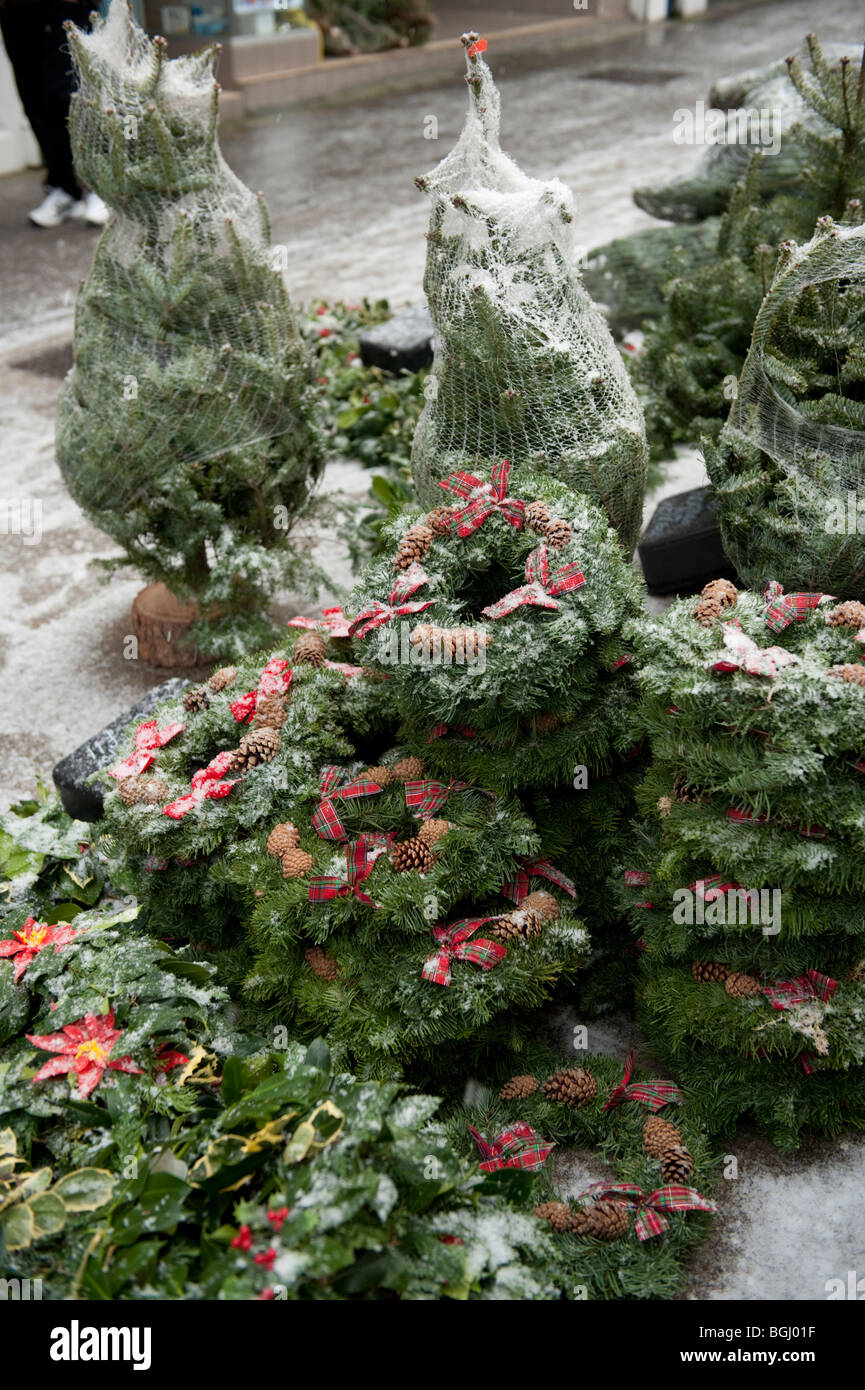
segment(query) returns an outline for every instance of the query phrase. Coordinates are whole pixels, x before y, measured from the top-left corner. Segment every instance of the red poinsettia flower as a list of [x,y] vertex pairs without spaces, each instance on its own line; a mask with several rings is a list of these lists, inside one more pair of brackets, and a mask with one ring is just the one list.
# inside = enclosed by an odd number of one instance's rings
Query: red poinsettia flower
[[67,923],[59,923],[53,926],[37,923],[33,917],[28,917],[20,930],[13,932],[10,938],[0,941],[0,957],[16,957],[13,980],[17,982],[36,955],[48,946],[53,944],[56,950],[73,940],[79,933]]
[[136,1065],[128,1055],[110,1060],[110,1055],[122,1032],[113,1028],[114,1020],[113,1010],[106,1014],[101,1016],[89,1014],[75,1023],[64,1026],[60,1032],[47,1035],[25,1035],[35,1047],[58,1054],[43,1065],[33,1079],[34,1083],[73,1071],[77,1074],[79,1097],[86,1098],[101,1081],[105,1068],[135,1074],[142,1074],[142,1069]]
[[177,1050],[171,1049],[167,1043],[162,1043],[158,1049],[155,1058],[157,1064],[156,1071],[163,1073],[167,1073],[175,1067],[186,1065],[190,1059]]

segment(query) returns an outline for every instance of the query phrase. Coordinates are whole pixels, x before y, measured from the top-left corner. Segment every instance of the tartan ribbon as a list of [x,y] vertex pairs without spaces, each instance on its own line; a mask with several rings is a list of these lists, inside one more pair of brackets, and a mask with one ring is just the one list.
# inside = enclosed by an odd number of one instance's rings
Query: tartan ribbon
[[363,638],[379,627],[397,617],[418,613],[431,606],[434,600],[407,602],[411,595],[429,581],[429,577],[417,562],[413,562],[406,570],[401,573],[389,595],[387,605],[375,600],[353,619],[349,627],[349,636]]
[[549,564],[548,547],[542,544],[527,557],[525,568],[526,583],[511,591],[495,602],[482,610],[482,615],[493,620],[506,616],[521,606],[528,605],[540,607],[550,610],[558,610],[561,606],[556,600],[560,594],[576,590],[585,584],[585,578],[575,561],[551,572]]
[[349,637],[350,620],[344,613],[342,607],[337,606],[322,610],[322,618],[315,619],[299,616],[288,621],[286,626],[321,632],[331,637]]
[[334,802],[338,800],[349,800],[379,793],[383,789],[370,778],[355,778],[341,787],[338,785],[344,770],[336,765],[327,765],[322,771],[320,783],[321,799],[312,814],[312,824],[320,838],[337,841],[348,840],[349,836],[344,827]]
[[525,501],[507,497],[507,485],[510,468],[510,460],[504,460],[492,467],[490,484],[475,475],[462,471],[449,475],[438,483],[440,487],[455,494],[466,502],[465,507],[453,506],[448,521],[449,526],[462,538],[467,538],[482,526],[488,517],[497,513],[516,530],[522,529],[525,509]]
[[292,675],[288,661],[280,658],[272,658],[263,669],[256,690],[248,692],[230,705],[231,712],[237,721],[242,723],[250,720],[255,712],[260,700],[272,694],[285,694],[288,690]]
[[468,1127],[483,1160],[479,1165],[479,1171],[490,1172],[506,1168],[536,1169],[542,1167],[555,1144],[542,1139],[526,1122],[517,1122],[490,1141],[473,1126]]
[[622,1183],[607,1185],[603,1181],[590,1186],[582,1196],[591,1194],[599,1200],[610,1199],[622,1202],[637,1211],[634,1228],[639,1240],[643,1242],[661,1234],[668,1228],[669,1222],[664,1213],[670,1211],[699,1211],[714,1213],[718,1210],[716,1203],[703,1197],[693,1188],[677,1185],[665,1185],[648,1194],[636,1184]]
[[531,859],[524,857],[518,861],[519,865],[515,877],[506,881],[501,888],[502,895],[509,897],[519,905],[529,892],[531,876],[541,877],[561,888],[572,898],[576,898],[577,892],[574,882],[554,866],[551,860],[544,858]]
[[[769,816],[738,808],[727,808],[726,817],[738,824],[765,824],[778,825],[785,829],[793,828]],[[827,832],[825,827],[816,824],[797,828],[798,833],[807,838],[825,839]]]
[[156,718],[138,725],[134,737],[134,752],[109,771],[111,776],[120,779],[139,775],[152,765],[155,760],[156,751],[177,736],[185,727],[185,723],[177,722],[165,726],[162,730],[158,730]]
[[725,882],[721,874],[713,874],[703,879],[699,879],[688,886],[689,891],[693,892],[704,901],[711,903],[728,892],[739,890],[743,886],[735,881]]
[[794,621],[803,621],[824,599],[833,600],[833,596],[821,593],[797,592],[785,594],[782,586],[776,581],[772,580],[764,584],[761,592],[768,605],[765,617],[766,626],[772,631],[777,633],[783,631]]
[[327,659],[321,664],[328,669],[339,671],[347,680],[364,674],[365,668],[352,663],[338,662]]
[[422,977],[425,981],[444,986],[451,985],[451,960],[460,960],[480,966],[484,970],[491,969],[508,954],[507,949],[501,944],[490,939],[481,937],[471,940],[475,932],[486,923],[496,919],[490,917],[462,919],[448,927],[438,923],[431,931],[438,945],[436,949],[427,959],[422,969]]
[[443,722],[438,722],[432,728],[426,742],[428,744],[439,738],[445,736],[450,732],[455,730],[467,738],[475,738],[477,730],[474,727],[461,724],[449,725]]
[[725,673],[741,670],[750,675],[763,676],[775,679],[778,671],[787,665],[798,662],[799,658],[780,647],[762,648],[744,633],[736,619],[723,623],[723,638],[728,654],[706,665],[708,670]]
[[321,876],[311,879],[308,896],[309,902],[321,902],[352,895],[359,901],[369,906],[379,907],[361,886],[370,875],[376,859],[385,847],[386,837],[361,835],[357,841],[346,845],[346,875],[345,880],[335,876]]
[[637,886],[647,886],[651,878],[649,871],[631,869],[625,870],[623,876],[626,886],[636,887]]
[[763,988],[762,992],[777,1011],[783,1011],[795,1005],[819,999],[827,1003],[834,995],[838,982],[829,976],[810,968],[802,975],[793,979],[776,981],[771,985]]
[[865,759],[852,764],[853,768],[861,773],[865,773]]
[[183,818],[187,813],[201,805],[205,800],[225,798],[238,779],[223,780],[229,768],[233,754],[231,750],[225,750],[212,760],[209,765],[192,775],[190,792],[162,808],[164,814],[175,820]]
[[615,671],[620,669],[631,662],[632,658],[630,654],[625,653],[616,660],[612,665],[611,669]]
[[487,50],[487,40],[481,37],[471,44],[467,49],[467,56],[471,58],[483,53]]
[[634,1054],[632,1050],[625,1063],[622,1079],[613,1089],[608,1100],[603,1107],[603,1111],[615,1108],[625,1101],[631,1100],[644,1105],[653,1114],[668,1104],[681,1103],[683,1098],[680,1088],[673,1082],[656,1078],[650,1081],[631,1083],[634,1063]]
[[460,781],[454,781],[444,784],[431,780],[420,780],[405,782],[406,808],[422,819],[430,818],[444,803],[452,793],[467,789],[468,784]]

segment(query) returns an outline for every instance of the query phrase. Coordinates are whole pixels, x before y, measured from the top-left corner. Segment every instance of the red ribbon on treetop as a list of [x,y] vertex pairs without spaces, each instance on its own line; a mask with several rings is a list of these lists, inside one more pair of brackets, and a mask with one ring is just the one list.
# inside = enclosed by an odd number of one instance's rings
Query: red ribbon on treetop
[[323,876],[315,878],[310,882],[308,898],[310,902],[321,902],[352,895],[365,904],[375,907],[380,906],[360,888],[371,872],[377,857],[383,851],[384,845],[375,842],[384,838],[361,835],[357,841],[346,845],[346,876],[344,880],[334,876]]
[[773,632],[780,632],[787,628],[792,621],[802,621],[824,600],[834,601],[834,596],[821,593],[796,592],[785,594],[782,586],[776,581],[770,580],[763,587],[761,591],[768,604],[765,620],[766,626]]
[[561,606],[556,600],[558,595],[578,589],[584,585],[585,578],[575,561],[552,572],[550,571],[547,545],[543,544],[527,557],[525,568],[526,583],[482,610],[482,615],[492,619],[498,619],[511,613],[521,606],[529,605],[557,611]]
[[111,776],[120,779],[140,775],[154,762],[156,751],[177,736],[185,727],[185,723],[177,722],[167,725],[161,730],[157,730],[157,720],[153,719],[139,724],[134,735],[134,752],[109,771]]
[[654,1114],[668,1104],[681,1103],[683,1098],[680,1088],[671,1081],[656,1079],[644,1082],[631,1083],[635,1055],[631,1051],[625,1064],[622,1080],[615,1086],[603,1108],[604,1111],[614,1108],[625,1101],[632,1100],[643,1105]]
[[339,782],[345,771],[338,766],[328,765],[322,771],[320,785],[322,798],[312,815],[312,824],[320,838],[338,841],[349,839],[334,803],[337,799],[348,800],[379,793],[383,788],[369,778],[357,778],[340,787]]
[[468,1126],[483,1160],[479,1165],[479,1171],[490,1172],[506,1168],[534,1169],[542,1167],[555,1145],[542,1139],[526,1122],[518,1122],[508,1129],[502,1131],[496,1139],[489,1141],[474,1126]]
[[243,723],[251,719],[261,699],[276,693],[282,694],[288,691],[292,675],[287,659],[272,658],[263,669],[256,690],[248,692],[230,705],[231,712],[237,721]]
[[422,979],[445,987],[451,984],[451,960],[456,959],[479,965],[482,969],[489,970],[508,955],[507,949],[499,943],[487,938],[470,939],[477,930],[486,923],[496,919],[489,917],[473,919],[463,919],[449,926],[439,924],[432,928],[434,939],[439,943],[437,948],[427,959],[422,970]]
[[509,897],[519,905],[529,892],[531,876],[541,877],[561,888],[572,898],[576,898],[577,890],[572,880],[554,866],[549,859],[522,857],[519,862],[519,867],[515,877],[506,881],[501,888],[502,895]]
[[445,784],[430,780],[405,782],[406,807],[422,819],[430,818],[444,803],[452,793],[467,789],[468,783],[455,781]]
[[469,58],[474,57],[487,50],[487,40],[481,37],[471,44],[467,49],[467,54]]
[[311,619],[307,617],[299,616],[288,621],[287,626],[322,632],[331,637],[349,637],[350,620],[344,613],[343,608],[338,606],[322,610],[322,617],[318,619]]
[[762,648],[745,634],[737,620],[731,620],[723,624],[723,639],[729,655],[707,664],[707,670],[726,673],[741,670],[752,676],[767,676],[772,679],[776,677],[778,670],[792,663],[798,662],[799,658],[780,647]]
[[362,638],[380,626],[394,618],[416,613],[424,610],[432,605],[433,600],[411,603],[405,602],[418,588],[429,582],[429,577],[417,562],[413,562],[399,577],[389,595],[387,605],[375,600],[350,623],[349,636]]
[[783,1011],[795,1005],[818,999],[828,1002],[834,994],[837,987],[837,981],[827,975],[810,968],[806,973],[793,979],[777,981],[761,990],[775,1010]]
[[455,730],[467,738],[474,738],[477,732],[475,728],[470,726],[459,724],[449,725],[443,722],[438,722],[432,728],[426,743],[428,744],[441,737],[445,736],[451,731]]
[[465,539],[481,527],[490,515],[498,513],[515,529],[522,529],[525,509],[525,501],[506,497],[510,460],[504,460],[492,468],[491,484],[474,475],[461,471],[450,475],[438,483],[440,487],[455,494],[466,501],[467,505],[463,507],[453,506],[447,524]]
[[231,750],[226,750],[215,757],[207,767],[196,772],[191,779],[191,792],[163,807],[163,813],[173,819],[180,819],[207,799],[221,799],[228,795],[232,787],[238,779],[223,781],[233,755]]
[[647,1194],[638,1185],[622,1183],[609,1185],[601,1182],[591,1185],[581,1196],[591,1195],[598,1200],[611,1199],[622,1202],[637,1211],[634,1228],[639,1240],[643,1242],[664,1232],[669,1224],[664,1211],[701,1211],[711,1213],[717,1212],[717,1205],[712,1201],[703,1197],[693,1188],[676,1185],[663,1186]]

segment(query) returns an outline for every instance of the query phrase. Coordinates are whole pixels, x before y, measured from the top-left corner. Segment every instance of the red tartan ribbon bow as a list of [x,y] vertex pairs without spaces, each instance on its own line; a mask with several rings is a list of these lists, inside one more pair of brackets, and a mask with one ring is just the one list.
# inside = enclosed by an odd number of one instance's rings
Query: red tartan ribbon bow
[[563,889],[571,898],[576,898],[577,894],[575,885],[572,880],[554,866],[549,859],[531,859],[523,857],[520,861],[516,876],[503,884],[501,890],[502,894],[512,899],[519,905],[529,892],[531,876],[541,877]]
[[634,1228],[638,1238],[642,1242],[663,1233],[668,1227],[668,1220],[663,1213],[667,1211],[699,1211],[717,1213],[717,1205],[712,1201],[701,1196],[695,1189],[678,1185],[662,1186],[647,1195],[638,1185],[625,1183],[608,1185],[601,1182],[591,1185],[581,1196],[592,1194],[599,1200],[610,1199],[621,1201],[638,1212]]
[[228,795],[232,787],[238,779],[223,781],[232,759],[232,750],[225,750],[214,758],[208,766],[196,772],[191,779],[191,792],[163,807],[163,813],[173,819],[181,819],[190,811],[209,799],[221,799]]
[[432,728],[426,743],[428,744],[441,737],[445,736],[454,729],[467,738],[475,738],[477,730],[474,727],[461,724],[449,725],[443,722],[438,722]]
[[801,976],[793,979],[777,981],[761,990],[775,1010],[783,1011],[795,1005],[818,999],[829,1002],[838,986],[836,980],[814,969],[810,969]]
[[704,901],[710,903],[728,892],[735,891],[742,887],[737,881],[724,882],[722,874],[714,874],[698,880],[688,886],[689,891],[694,893]]
[[683,1098],[680,1088],[673,1082],[659,1079],[643,1082],[631,1083],[635,1055],[631,1052],[626,1060],[622,1079],[613,1089],[608,1100],[603,1107],[604,1112],[630,1099],[643,1105],[654,1114],[668,1104],[681,1102]]
[[177,722],[167,725],[161,730],[157,730],[157,721],[153,719],[139,724],[134,735],[134,752],[110,771],[111,776],[120,779],[139,775],[154,763],[156,751],[177,736],[185,727],[185,723]]
[[428,819],[442,806],[452,793],[467,789],[468,783],[455,781],[444,784],[431,780],[405,782],[406,808],[422,819]]
[[352,895],[364,904],[375,907],[379,906],[361,887],[371,872],[377,857],[384,849],[384,837],[361,835],[358,840],[346,846],[346,876],[344,880],[334,876],[323,876],[312,879],[307,899],[311,902],[322,902],[341,897]]
[[576,561],[550,572],[547,546],[543,544],[527,557],[525,569],[526,583],[482,610],[482,615],[494,619],[506,616],[520,606],[529,605],[557,611],[560,607],[556,597],[560,594],[578,589],[584,585],[585,579]]
[[738,621],[732,620],[723,624],[723,639],[729,655],[707,665],[708,670],[719,672],[734,672],[740,669],[750,675],[775,678],[779,669],[798,661],[798,657],[777,646],[762,648],[743,632]]
[[322,664],[329,669],[339,671],[347,680],[364,674],[364,668],[355,664],[342,662],[337,662],[327,659]]
[[422,970],[422,977],[425,981],[448,987],[451,983],[451,960],[456,959],[475,964],[488,971],[508,955],[507,949],[499,943],[487,938],[470,939],[478,929],[493,918],[486,917],[474,919],[462,919],[448,927],[440,924],[433,927],[433,935],[439,946],[427,959]]
[[230,705],[231,712],[237,721],[243,723],[251,719],[260,701],[267,696],[277,693],[282,694],[288,690],[292,675],[288,661],[280,658],[272,658],[263,669],[256,690],[248,692]]
[[625,885],[634,887],[639,886],[646,886],[650,883],[651,876],[648,871],[631,869],[624,871],[623,877]]
[[300,616],[290,619],[286,626],[321,632],[331,637],[349,637],[350,620],[344,613],[342,607],[338,606],[322,610],[322,618],[316,619]]
[[339,799],[348,800],[379,793],[383,789],[369,778],[356,778],[342,787],[337,786],[344,772],[339,766],[329,765],[323,769],[320,785],[322,798],[312,815],[312,825],[321,838],[337,841],[349,839],[333,801]]
[[[759,814],[751,810],[736,808],[728,808],[726,814],[727,818],[739,824],[763,824],[780,825],[785,829],[793,828],[764,814]],[[797,828],[798,833],[808,838],[825,838],[827,831],[825,827],[815,824]]]
[[453,506],[448,524],[464,539],[478,530],[491,515],[498,513],[512,526],[518,530],[522,529],[525,509],[525,501],[506,497],[510,460],[504,460],[492,468],[491,484],[476,476],[462,471],[450,475],[438,483],[440,487],[455,494],[466,501],[466,507]]
[[490,1142],[474,1127],[469,1124],[469,1129],[483,1160],[479,1165],[479,1171],[490,1172],[506,1168],[534,1169],[542,1167],[555,1145],[544,1140],[525,1122],[518,1122]]
[[420,612],[431,606],[434,600],[410,603],[406,601],[413,593],[429,581],[429,577],[418,563],[414,562],[399,577],[389,595],[387,604],[374,600],[370,606],[357,615],[350,624],[349,636],[363,638],[371,632],[394,618]]
[[467,56],[471,58],[487,50],[487,40],[481,37],[471,44],[467,49]]
[[824,599],[832,601],[834,596],[821,593],[796,592],[785,594],[782,586],[777,581],[771,580],[764,585],[761,591],[768,605],[765,617],[766,626],[773,632],[780,632],[787,628],[793,621],[803,621]]

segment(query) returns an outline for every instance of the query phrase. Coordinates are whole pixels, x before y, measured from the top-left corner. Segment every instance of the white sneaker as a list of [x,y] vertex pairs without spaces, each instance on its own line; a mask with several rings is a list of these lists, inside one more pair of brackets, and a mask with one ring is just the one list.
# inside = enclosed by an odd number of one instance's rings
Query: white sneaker
[[80,217],[78,201],[60,188],[52,187],[47,189],[45,198],[38,208],[28,214],[30,222],[42,228],[50,228],[58,226],[65,221]]
[[111,215],[111,210],[97,193],[91,191],[86,193],[78,206],[81,210],[79,214],[88,225],[101,227],[107,224]]

